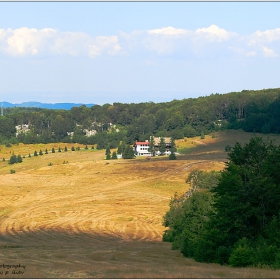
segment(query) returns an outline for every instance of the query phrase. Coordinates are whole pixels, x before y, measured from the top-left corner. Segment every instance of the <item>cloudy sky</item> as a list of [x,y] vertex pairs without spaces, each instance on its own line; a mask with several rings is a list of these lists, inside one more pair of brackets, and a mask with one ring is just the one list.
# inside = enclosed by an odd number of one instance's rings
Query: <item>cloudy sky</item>
[[280,88],[280,23],[279,18],[280,2],[135,2],[22,2],[0,2],[0,100],[16,103],[27,101],[36,101],[52,103],[61,102],[75,102],[100,104],[118,102],[163,102],[179,99],[203,96],[215,93],[224,93],[246,89]]

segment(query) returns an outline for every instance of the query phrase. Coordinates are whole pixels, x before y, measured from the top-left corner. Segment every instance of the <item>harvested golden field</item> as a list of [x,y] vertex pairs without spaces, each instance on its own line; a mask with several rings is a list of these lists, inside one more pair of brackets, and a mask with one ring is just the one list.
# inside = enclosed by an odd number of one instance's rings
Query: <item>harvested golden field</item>
[[[223,132],[215,138],[207,137],[201,143],[186,155],[178,156],[178,160],[172,162],[166,157],[157,157],[147,160],[140,158],[132,160],[104,160],[105,151],[88,150],[72,151],[69,143],[67,152],[51,153],[52,144],[38,146],[34,145],[13,145],[10,149],[1,145],[0,157],[9,158],[9,149],[13,150],[14,154],[28,155],[29,151],[49,149],[49,153],[41,156],[24,158],[22,163],[11,165],[6,161],[0,161],[0,277],[5,278],[279,278],[279,271],[251,268],[236,269],[215,264],[202,264],[183,257],[178,251],[171,250],[171,244],[161,242],[162,234],[165,229],[162,225],[162,218],[169,207],[169,201],[175,192],[182,193],[189,188],[185,181],[189,172],[194,168],[206,170],[223,170],[226,157],[224,147],[229,140]],[[7,267],[19,264],[21,267]],[[11,169],[15,170],[15,174],[10,174]],[[61,149],[66,144],[60,144]]]

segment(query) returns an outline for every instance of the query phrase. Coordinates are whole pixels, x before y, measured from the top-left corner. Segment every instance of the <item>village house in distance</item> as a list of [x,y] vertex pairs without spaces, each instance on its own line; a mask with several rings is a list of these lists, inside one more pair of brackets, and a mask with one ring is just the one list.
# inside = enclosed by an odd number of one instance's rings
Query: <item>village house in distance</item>
[[[136,141],[134,145],[134,152],[136,156],[150,156],[166,154],[164,155],[170,155],[171,153],[170,148],[171,150],[171,141],[172,143],[171,137],[153,137],[154,148],[153,146],[152,148],[150,144],[152,137],[151,135],[150,140],[146,140],[143,142]],[[161,143],[162,139],[164,144],[164,149],[161,150],[160,145],[161,147]],[[153,153],[152,149],[154,149],[154,153]]]

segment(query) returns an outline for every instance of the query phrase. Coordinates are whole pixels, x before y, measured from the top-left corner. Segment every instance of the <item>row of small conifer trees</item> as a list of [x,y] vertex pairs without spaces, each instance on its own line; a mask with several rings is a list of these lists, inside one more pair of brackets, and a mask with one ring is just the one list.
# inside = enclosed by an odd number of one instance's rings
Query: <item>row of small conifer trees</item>
[[[9,164],[21,163],[22,161],[22,159],[21,155],[15,156],[17,155],[12,155],[9,160]],[[39,154],[35,149],[33,156],[43,155],[43,151],[40,149]],[[80,150],[80,147],[71,147],[71,151]],[[68,149],[66,145],[63,150],[66,152],[68,151]],[[45,149],[45,154],[49,154],[48,149]],[[55,149],[53,147],[51,151],[53,153],[55,153]],[[59,146],[58,151],[58,152],[62,152],[62,150]],[[88,146],[86,145],[85,149],[88,149]],[[29,153],[28,157],[31,157],[31,154]],[[4,161],[5,161],[4,157],[3,160]],[[94,147],[91,148],[94,149]],[[25,156],[22,157],[25,158]]]

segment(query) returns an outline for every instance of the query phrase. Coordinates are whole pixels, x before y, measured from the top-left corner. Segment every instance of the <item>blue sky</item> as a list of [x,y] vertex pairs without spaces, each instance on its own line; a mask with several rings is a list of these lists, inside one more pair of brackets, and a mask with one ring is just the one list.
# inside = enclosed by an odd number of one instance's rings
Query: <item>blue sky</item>
[[258,89],[279,87],[280,66],[280,23],[279,18],[280,2],[79,2],[0,2],[0,73],[1,79],[0,100],[18,103],[26,101],[38,101],[51,103],[62,102],[75,102],[100,104],[117,102],[134,103],[151,101],[158,102],[209,95],[213,93],[224,93],[246,89]]

